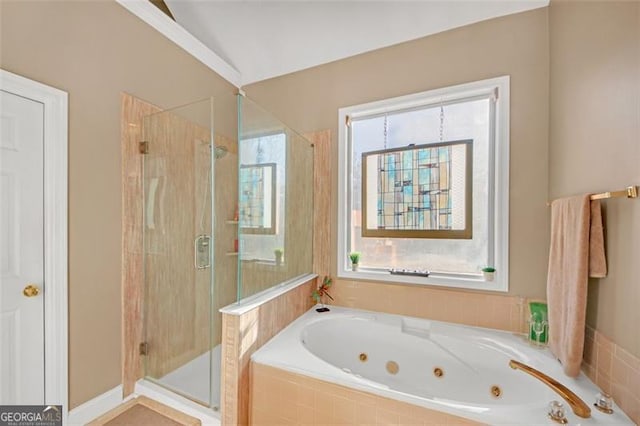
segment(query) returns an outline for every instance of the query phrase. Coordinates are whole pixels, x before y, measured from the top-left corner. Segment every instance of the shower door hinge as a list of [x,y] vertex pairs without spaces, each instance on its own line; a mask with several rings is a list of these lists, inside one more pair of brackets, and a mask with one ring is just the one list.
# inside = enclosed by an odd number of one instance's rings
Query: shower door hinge
[[140,154],[148,154],[149,150],[149,145],[148,141],[143,141],[139,142],[139,150]]
[[148,355],[148,344],[147,342],[143,342],[139,344],[139,354],[142,355]]

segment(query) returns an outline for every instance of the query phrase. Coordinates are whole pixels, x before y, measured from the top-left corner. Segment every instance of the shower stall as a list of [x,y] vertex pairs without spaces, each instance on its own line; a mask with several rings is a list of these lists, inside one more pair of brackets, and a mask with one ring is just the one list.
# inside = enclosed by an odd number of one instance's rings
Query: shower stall
[[142,309],[144,341],[141,345],[144,378],[171,391],[214,410],[219,410],[221,366],[221,309],[288,280],[312,271],[313,149],[309,142],[244,96],[228,96],[208,99],[146,116],[143,120],[143,249],[144,297]]

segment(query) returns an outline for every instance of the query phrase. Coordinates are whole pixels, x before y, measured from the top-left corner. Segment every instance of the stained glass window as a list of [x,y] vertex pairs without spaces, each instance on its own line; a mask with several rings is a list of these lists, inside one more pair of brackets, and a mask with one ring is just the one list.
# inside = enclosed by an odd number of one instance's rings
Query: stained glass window
[[362,153],[363,177],[363,236],[384,236],[389,237],[470,239],[471,235],[472,153],[473,140],[458,141],[419,145]]

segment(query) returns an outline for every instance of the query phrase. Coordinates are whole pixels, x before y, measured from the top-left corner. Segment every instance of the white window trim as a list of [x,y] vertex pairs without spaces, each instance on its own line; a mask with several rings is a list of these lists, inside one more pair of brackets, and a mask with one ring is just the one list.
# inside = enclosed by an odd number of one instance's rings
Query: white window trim
[[[339,278],[355,280],[369,280],[393,283],[415,284],[503,292],[507,292],[509,287],[509,122],[510,76],[503,76],[495,78],[452,86],[423,92],[354,106],[345,107],[338,109],[339,147],[338,236],[337,259],[337,274]],[[402,275],[392,275],[387,272],[360,267],[358,271],[347,269],[347,240],[349,221],[351,214],[350,202],[352,182],[351,163],[346,151],[350,150],[348,136],[347,119],[389,112],[399,109],[441,104],[458,99],[495,93],[499,94],[495,106],[495,130],[494,144],[490,148],[490,153],[495,152],[493,185],[489,184],[489,196],[494,195],[494,203],[490,207],[489,216],[493,215],[494,221],[489,224],[488,232],[493,235],[493,244],[489,244],[489,253],[494,255],[495,281],[485,281],[481,274],[432,274],[428,278]],[[490,172],[489,179],[493,178]]]

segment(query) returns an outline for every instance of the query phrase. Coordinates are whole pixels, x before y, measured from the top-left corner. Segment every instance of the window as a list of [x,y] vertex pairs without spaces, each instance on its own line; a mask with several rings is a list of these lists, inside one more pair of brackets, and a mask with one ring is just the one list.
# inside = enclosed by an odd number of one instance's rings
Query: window
[[239,209],[240,243],[244,261],[253,261],[274,262],[274,251],[285,247],[285,206],[287,154],[287,136],[283,133],[273,133],[242,139],[239,148],[240,167],[239,172]]
[[367,152],[362,154],[362,237],[438,238],[471,238],[472,234],[471,226],[472,150],[472,140],[419,145],[410,144],[406,147]]
[[[341,277],[505,291],[508,287],[508,147],[509,77],[501,77],[345,108],[339,109],[340,143],[338,273]],[[348,254],[352,252],[361,253],[358,271],[351,271]],[[481,272],[483,267],[495,267],[495,281],[485,281]]]
[[263,164],[243,165],[240,168],[239,178],[240,184],[240,201],[243,207],[240,211],[239,223],[243,233],[260,234],[276,234],[276,163],[261,163]]

